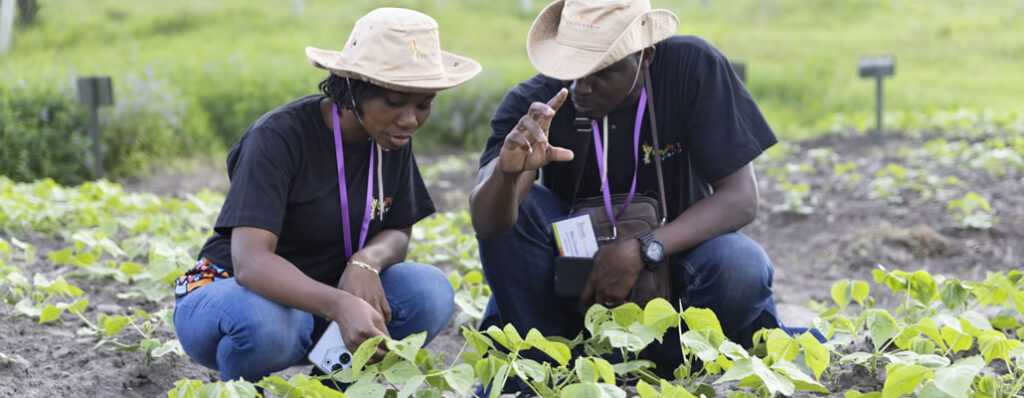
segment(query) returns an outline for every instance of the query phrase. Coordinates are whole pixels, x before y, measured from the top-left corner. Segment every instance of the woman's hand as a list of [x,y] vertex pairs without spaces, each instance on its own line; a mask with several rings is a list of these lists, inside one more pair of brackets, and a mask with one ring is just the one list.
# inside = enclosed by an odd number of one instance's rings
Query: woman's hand
[[343,290],[350,293],[355,296],[361,298],[380,313],[384,320],[385,324],[391,322],[391,310],[386,298],[379,274],[350,262],[346,267],[342,275],[338,287]]
[[[338,290],[335,308],[329,320],[337,322],[346,345],[350,351],[354,353],[364,341],[377,336],[383,336],[390,339],[384,319],[379,311],[363,299],[345,291]],[[377,349],[370,362],[381,361],[387,352],[382,344]]]

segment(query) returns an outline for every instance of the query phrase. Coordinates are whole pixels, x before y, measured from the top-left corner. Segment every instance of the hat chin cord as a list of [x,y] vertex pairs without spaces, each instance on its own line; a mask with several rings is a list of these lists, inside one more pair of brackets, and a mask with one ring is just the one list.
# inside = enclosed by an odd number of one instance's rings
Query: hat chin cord
[[358,122],[365,130],[369,136],[369,132],[365,125],[361,119],[358,112],[358,108],[354,100],[354,95],[352,91],[351,83],[348,77],[344,77],[348,86],[348,92],[350,100],[352,107],[352,113],[356,118]]

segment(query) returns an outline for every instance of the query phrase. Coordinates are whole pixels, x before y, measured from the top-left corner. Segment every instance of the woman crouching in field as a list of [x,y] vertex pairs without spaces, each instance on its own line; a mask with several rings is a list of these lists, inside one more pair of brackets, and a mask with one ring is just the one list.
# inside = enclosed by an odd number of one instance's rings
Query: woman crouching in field
[[478,62],[441,51],[436,21],[426,15],[406,9],[383,8],[372,11],[357,22],[342,52],[306,48],[306,54],[313,65],[332,72],[319,86],[323,94],[304,97],[276,108],[258,119],[234,145],[227,158],[230,187],[212,235],[201,250],[197,264],[176,282],[175,330],[186,353],[198,363],[221,372],[221,379],[257,381],[276,371],[300,364],[331,320],[336,322],[350,351],[369,338],[380,335],[397,339],[426,330],[429,342],[445,326],[453,310],[453,292],[444,274],[432,266],[405,261],[412,225],[436,211],[419,172],[409,141],[428,118],[436,92],[463,83],[480,72]]

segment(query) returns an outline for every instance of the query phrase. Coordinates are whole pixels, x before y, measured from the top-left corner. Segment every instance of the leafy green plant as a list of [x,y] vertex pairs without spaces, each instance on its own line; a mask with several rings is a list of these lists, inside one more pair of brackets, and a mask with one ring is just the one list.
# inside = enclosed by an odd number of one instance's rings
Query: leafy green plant
[[809,204],[814,204],[814,199],[810,192],[810,186],[802,183],[794,184],[787,181],[782,183],[782,187],[784,202],[771,207],[773,212],[786,212],[803,215],[813,214],[815,208]]
[[988,201],[978,193],[971,191],[962,197],[950,201],[947,206],[947,210],[951,215],[953,225],[959,228],[988,229],[992,227],[998,220],[994,215],[991,207]]

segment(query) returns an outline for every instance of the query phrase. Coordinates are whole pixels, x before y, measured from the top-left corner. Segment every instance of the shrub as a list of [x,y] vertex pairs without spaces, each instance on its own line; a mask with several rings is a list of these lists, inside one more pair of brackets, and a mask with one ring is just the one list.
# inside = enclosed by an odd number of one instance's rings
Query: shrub
[[195,150],[207,153],[209,147],[220,147],[219,141],[210,133],[207,115],[192,102],[185,99],[180,91],[163,80],[154,77],[152,73],[147,73],[143,76],[127,76],[117,87],[115,102],[110,112],[101,112],[105,172],[108,176],[119,177],[133,175],[150,167],[158,156],[162,159],[183,155]]
[[0,82],[0,169],[0,173],[18,181],[28,181],[50,176],[64,184],[75,184],[91,177],[90,139],[87,132],[88,116],[75,101],[73,92],[69,83],[46,82],[32,85],[20,81],[10,85]]

